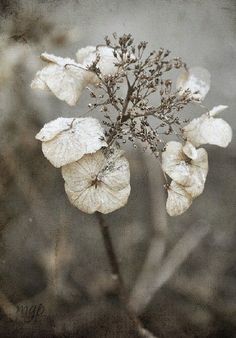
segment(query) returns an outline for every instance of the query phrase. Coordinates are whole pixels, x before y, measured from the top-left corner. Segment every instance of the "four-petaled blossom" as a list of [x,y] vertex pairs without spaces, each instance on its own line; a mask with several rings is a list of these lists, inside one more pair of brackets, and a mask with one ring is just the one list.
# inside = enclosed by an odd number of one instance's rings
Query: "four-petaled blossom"
[[201,117],[193,119],[190,123],[183,128],[183,133],[184,137],[194,145],[199,146],[203,144],[210,144],[217,145],[223,147],[227,147],[230,142],[231,142],[232,138],[232,130],[230,126],[227,122],[220,118],[215,118],[213,117],[227,108],[227,106],[220,105],[215,107],[210,111],[202,115]]
[[47,62],[46,67],[36,73],[35,79],[32,81],[31,86],[32,88],[51,91],[57,98],[68,103],[68,104],[72,106],[76,104],[80,97],[83,90],[87,84],[87,80],[86,76],[89,72],[85,70],[83,66],[78,64],[73,60],[69,58],[64,58],[55,56],[47,53],[42,53],[41,57],[43,61]]
[[106,214],[118,209],[126,204],[130,193],[130,177],[129,164],[122,151],[116,150],[113,152],[106,155],[100,150],[95,153],[83,156],[80,160],[62,167],[62,174],[65,181],[65,189],[71,203],[82,211],[90,214],[96,211]]
[[42,151],[45,156],[56,168],[78,160],[85,154],[93,153],[100,149],[107,146],[107,144],[105,140],[104,131],[97,119],[89,117],[87,118],[64,118],[60,117],[44,125],[40,132],[36,135],[36,139],[42,141]]
[[180,143],[175,141],[171,141],[167,143],[165,152],[163,152],[162,159],[162,168],[164,172],[178,184],[182,185],[191,198],[195,198],[203,192],[207,174],[208,172],[208,158],[206,150],[202,148],[196,149],[191,143],[187,142],[184,146]]
[[191,94],[192,99],[196,100],[197,101],[203,101],[210,88],[210,74],[206,69],[199,67],[193,67],[188,70],[184,71],[178,78],[176,83],[176,87],[179,91],[180,96],[181,95],[187,90],[189,90]]

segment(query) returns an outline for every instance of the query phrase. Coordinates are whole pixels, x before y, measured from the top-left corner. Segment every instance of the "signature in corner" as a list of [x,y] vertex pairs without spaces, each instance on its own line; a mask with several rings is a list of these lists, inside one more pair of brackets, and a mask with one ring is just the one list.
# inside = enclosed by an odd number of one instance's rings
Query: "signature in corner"
[[16,307],[16,320],[20,320],[26,322],[37,322],[37,321],[45,312],[45,307],[40,303],[41,304],[30,305],[18,304]]

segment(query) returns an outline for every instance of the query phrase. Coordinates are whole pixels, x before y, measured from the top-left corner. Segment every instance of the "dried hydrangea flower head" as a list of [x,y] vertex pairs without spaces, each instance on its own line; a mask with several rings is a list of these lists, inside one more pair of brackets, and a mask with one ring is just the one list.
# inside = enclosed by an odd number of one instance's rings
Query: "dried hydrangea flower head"
[[61,117],[46,124],[36,136],[36,139],[42,141],[42,151],[46,158],[57,168],[80,159],[86,154],[93,153],[102,148],[107,146],[103,129],[98,120],[90,117],[86,118],[63,118]]
[[[88,105],[89,112],[99,109],[103,114],[104,131],[96,120],[82,119],[60,119],[47,124],[37,136],[41,140],[44,154],[55,166],[62,168],[66,191],[71,202],[80,209],[88,213],[97,211],[107,213],[119,208],[126,203],[130,192],[128,162],[117,150],[111,156],[113,147],[121,147],[123,143],[130,142],[136,148],[137,142],[143,144],[143,149],[150,151],[161,164],[165,179],[168,193],[167,204],[167,211],[171,216],[179,215],[188,209],[194,199],[202,193],[208,171],[208,157],[206,151],[198,146],[208,143],[226,147],[232,139],[232,129],[224,120],[214,117],[227,106],[218,106],[189,122],[189,117],[182,112],[183,108],[193,103],[201,103],[210,89],[210,73],[205,69],[198,67],[188,69],[185,63],[179,57],[169,58],[170,51],[162,48],[146,53],[147,42],[143,41],[134,46],[132,35],[128,34],[118,37],[115,33],[111,39],[106,36],[104,45],[90,46],[79,49],[76,55],[78,63],[70,59],[64,59],[43,53],[43,58],[48,64],[43,70],[38,72],[33,83],[34,87],[49,89],[59,98],[70,104],[75,104],[80,96],[85,85],[89,91],[91,100]],[[174,89],[171,76],[171,70],[181,71]],[[110,168],[108,163],[114,163],[108,171],[103,168]],[[179,142],[175,141],[177,136]]]
[[210,78],[211,80],[210,74],[206,69],[199,67],[194,67],[187,70],[186,70],[182,73],[180,75],[177,80],[176,86],[179,90],[181,95],[182,94],[187,90],[189,90],[191,95],[194,100],[200,101],[204,100],[204,99],[208,92],[210,88]]
[[130,193],[130,177],[129,164],[122,151],[118,150],[114,150],[107,155],[101,150],[100,150],[93,154],[86,155],[80,160],[62,167],[62,174],[65,181],[65,189],[71,203],[81,210],[90,214],[96,211],[106,214],[114,211],[120,208],[126,204]]
[[87,84],[85,75],[88,73],[82,69],[83,67],[70,58],[62,58],[46,53],[41,54],[41,59],[48,64],[41,70],[37,72],[34,80],[31,82],[31,88],[51,91],[57,98],[67,103],[72,106],[76,104],[80,97],[84,88],[85,88]]

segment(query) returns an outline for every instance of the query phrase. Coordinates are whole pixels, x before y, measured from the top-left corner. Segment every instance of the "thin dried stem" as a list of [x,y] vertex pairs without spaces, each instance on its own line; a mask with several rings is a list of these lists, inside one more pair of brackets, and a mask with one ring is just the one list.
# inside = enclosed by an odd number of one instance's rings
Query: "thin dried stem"
[[128,298],[127,293],[120,270],[118,262],[112,242],[108,226],[104,221],[104,219],[101,213],[97,212],[96,215],[98,219],[107,255],[110,265],[113,279],[115,279],[117,283],[117,290],[120,301],[124,306],[126,311],[129,318],[132,322],[135,328],[141,337],[146,338],[157,338],[146,329],[143,326],[139,319],[129,306],[127,302]]
[[116,257],[111,238],[109,230],[107,225],[104,221],[103,217],[101,213],[97,212],[96,214],[99,222],[100,228],[103,238],[106,251],[110,266],[111,267],[112,275],[113,280],[117,281],[117,287],[120,299],[124,299],[126,297],[126,293],[123,280],[121,275],[119,266],[118,261]]

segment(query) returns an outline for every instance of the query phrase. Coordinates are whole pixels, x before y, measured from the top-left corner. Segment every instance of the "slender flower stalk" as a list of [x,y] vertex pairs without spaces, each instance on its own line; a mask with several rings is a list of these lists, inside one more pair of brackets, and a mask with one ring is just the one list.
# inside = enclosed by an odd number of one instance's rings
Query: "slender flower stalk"
[[133,324],[140,336],[144,338],[156,338],[153,334],[143,327],[142,323],[137,316],[130,307],[128,303],[128,295],[124,283],[120,270],[118,261],[113,245],[109,229],[109,227],[104,220],[103,216],[100,212],[96,212],[96,214],[99,224],[104,243],[105,248],[109,262],[112,274],[112,278],[116,283],[117,294],[121,303],[124,307],[129,318]]

